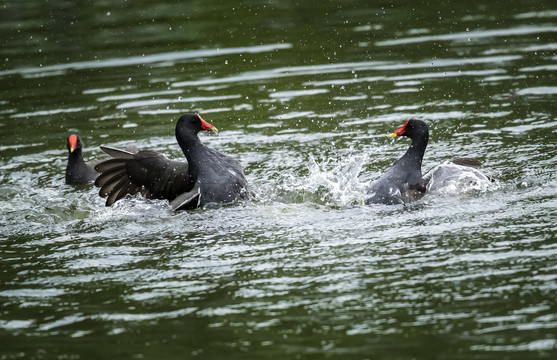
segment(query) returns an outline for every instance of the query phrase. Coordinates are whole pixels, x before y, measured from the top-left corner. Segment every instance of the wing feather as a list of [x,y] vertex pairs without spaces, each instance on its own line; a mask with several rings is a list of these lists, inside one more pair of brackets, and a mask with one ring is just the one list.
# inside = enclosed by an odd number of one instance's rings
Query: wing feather
[[107,197],[106,206],[110,205],[129,194],[133,195],[140,193],[143,197],[151,199],[166,199],[170,201],[174,199],[179,195],[189,191],[194,187],[194,181],[190,175],[187,162],[174,161],[159,153],[152,151],[142,151],[135,153],[106,147],[102,147],[103,151],[114,157],[98,164],[95,169],[102,174],[96,179],[95,186],[100,187],[99,196]]
[[107,177],[107,181],[103,184],[99,191],[99,194],[101,197],[105,197],[112,193],[115,189],[116,185],[121,181],[121,179],[125,178],[127,179],[126,173],[124,172],[119,172],[114,174],[112,175],[114,176]]
[[128,178],[124,177],[123,177],[115,183],[112,190],[108,195],[106,203],[107,206],[110,206],[119,199],[123,197],[120,193],[120,189],[126,185],[130,182]]
[[133,158],[133,155],[138,152],[137,151],[133,152],[118,149],[106,146],[100,146],[101,150],[102,150],[109,155],[114,158],[125,158],[129,159]]

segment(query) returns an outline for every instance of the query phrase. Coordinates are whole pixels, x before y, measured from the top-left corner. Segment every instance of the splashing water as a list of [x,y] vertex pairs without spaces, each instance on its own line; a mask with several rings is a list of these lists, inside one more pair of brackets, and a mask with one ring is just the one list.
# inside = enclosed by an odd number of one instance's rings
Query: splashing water
[[285,197],[292,201],[300,202],[312,201],[329,206],[338,207],[344,207],[361,203],[365,196],[365,191],[368,186],[367,182],[360,182],[358,177],[362,170],[363,165],[367,162],[367,155],[356,155],[351,153],[347,156],[345,156],[339,161],[333,158],[328,158],[319,163],[312,155],[307,166],[309,172],[307,176],[303,177],[296,176],[292,173],[286,174],[284,182],[280,188],[285,192]]
[[[370,183],[366,181],[362,182],[359,177],[368,158],[366,154],[362,155],[351,154],[339,160],[330,157],[320,162],[310,155],[307,167],[309,173],[305,176],[300,176],[293,173],[284,174],[284,182],[280,187],[286,200],[293,202],[311,202],[334,207],[347,207],[359,204],[368,196],[367,191]],[[477,169],[456,164],[447,161],[434,167],[423,176],[429,180],[427,187],[428,194],[444,197],[457,197],[463,195],[472,195],[484,192],[493,187],[494,181]]]
[[491,183],[490,179],[480,171],[474,168],[455,164],[449,161],[447,161],[432,168],[424,177],[430,179],[426,189],[430,193],[445,195],[452,195],[471,194],[486,191]]

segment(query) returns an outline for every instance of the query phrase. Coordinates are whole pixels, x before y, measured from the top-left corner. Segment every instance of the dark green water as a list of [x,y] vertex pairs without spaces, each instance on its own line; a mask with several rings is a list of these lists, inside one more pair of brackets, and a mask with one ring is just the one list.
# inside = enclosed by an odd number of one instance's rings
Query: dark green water
[[[557,6],[551,1],[416,2],[320,1],[301,2],[151,1],[4,1],[0,6],[0,359],[267,359],[554,359],[557,355],[557,106]],[[93,186],[74,188],[64,184],[65,138],[72,132],[83,136],[86,160],[103,159],[99,145],[122,146],[131,143],[181,158],[173,133],[176,119],[184,112],[198,112],[221,131],[219,136],[201,136],[204,143],[237,158],[243,165],[257,200],[220,208],[172,214],[165,202],[126,199],[107,209]],[[485,186],[445,189],[407,206],[360,206],[366,187],[408,148],[409,140],[387,138],[411,116],[426,120],[432,132],[423,167],[464,155],[482,160],[482,170],[497,180]]]

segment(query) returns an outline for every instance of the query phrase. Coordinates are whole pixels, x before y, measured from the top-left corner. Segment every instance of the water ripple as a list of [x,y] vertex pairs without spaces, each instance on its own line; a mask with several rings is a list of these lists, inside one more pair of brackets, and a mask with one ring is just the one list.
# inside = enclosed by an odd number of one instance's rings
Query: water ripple
[[553,32],[557,32],[557,27],[553,26],[524,26],[522,27],[516,27],[505,29],[483,30],[477,30],[447,34],[432,35],[397,39],[380,41],[376,42],[376,46],[393,46],[398,45],[418,43],[440,41],[454,41],[458,40],[465,41],[472,41],[477,39],[516,36]]
[[169,65],[186,60],[193,59],[219,56],[233,54],[245,54],[267,52],[271,52],[291,48],[293,44],[285,43],[273,44],[241,47],[209,49],[189,50],[164,53],[99,60],[77,62],[62,64],[42,66],[0,71],[0,76],[5,76],[13,74],[21,74],[26,75],[38,73],[52,73],[58,75],[62,75],[68,70],[93,69],[128,66],[159,63],[166,63]]

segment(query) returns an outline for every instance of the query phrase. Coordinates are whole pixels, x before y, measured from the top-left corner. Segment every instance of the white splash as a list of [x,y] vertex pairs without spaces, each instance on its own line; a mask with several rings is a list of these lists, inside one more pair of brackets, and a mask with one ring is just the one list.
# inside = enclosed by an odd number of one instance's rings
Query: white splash
[[284,189],[290,192],[300,193],[301,192],[319,196],[318,201],[330,206],[347,206],[362,202],[368,184],[360,182],[358,178],[363,166],[367,160],[367,155],[356,155],[351,154],[345,156],[339,161],[330,158],[320,162],[316,161],[311,155],[307,167],[310,173],[305,177],[291,177],[286,181],[290,184],[285,184]]
[[424,177],[430,179],[426,189],[430,193],[438,193],[447,195],[456,194],[463,194],[473,192],[481,192],[487,190],[492,181],[480,171],[474,168],[455,164],[449,161],[445,161],[431,169]]

